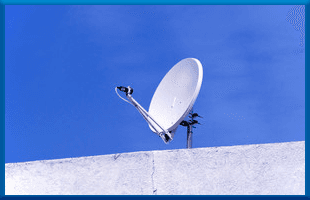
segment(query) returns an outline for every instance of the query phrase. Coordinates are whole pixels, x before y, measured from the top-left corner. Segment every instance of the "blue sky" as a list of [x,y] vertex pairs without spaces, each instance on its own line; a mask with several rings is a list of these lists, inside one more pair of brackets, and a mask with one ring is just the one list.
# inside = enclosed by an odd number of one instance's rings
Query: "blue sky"
[[127,152],[186,148],[186,127],[179,126],[172,143],[166,144],[148,128],[147,124],[135,108],[122,100],[115,94],[114,88],[121,85],[134,87],[133,96],[147,111],[153,94],[164,75],[178,62],[184,58],[193,57],[200,60],[204,70],[202,87],[193,109],[203,117],[193,134],[193,148],[298,141],[305,140],[305,76],[304,15],[304,6],[284,5],[233,5],[149,6],[103,6],[42,5],[38,6],[5,5],[5,163],[110,154]]

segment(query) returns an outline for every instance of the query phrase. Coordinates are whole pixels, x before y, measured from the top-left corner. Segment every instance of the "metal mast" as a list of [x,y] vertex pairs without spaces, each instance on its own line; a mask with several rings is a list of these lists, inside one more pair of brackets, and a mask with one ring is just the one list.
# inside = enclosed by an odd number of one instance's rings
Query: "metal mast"
[[186,148],[190,149],[191,147],[192,149],[192,135],[193,133],[192,128],[196,128],[196,127],[192,125],[197,124],[201,124],[196,120],[193,119],[197,117],[199,117],[203,118],[196,113],[193,113],[193,109],[189,115],[190,120],[186,121],[184,119],[180,124],[180,125],[188,127],[187,128],[187,143]]

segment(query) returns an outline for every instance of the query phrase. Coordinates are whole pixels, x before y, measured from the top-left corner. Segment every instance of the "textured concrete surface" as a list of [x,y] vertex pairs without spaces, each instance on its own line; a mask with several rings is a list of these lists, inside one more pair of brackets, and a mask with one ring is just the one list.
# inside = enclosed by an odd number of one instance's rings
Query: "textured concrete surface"
[[5,195],[26,194],[57,195],[74,195],[84,194],[91,195],[108,195],[112,194],[149,195],[155,194],[164,195],[200,194],[205,195],[282,195],[286,194],[305,195],[305,141],[296,142],[250,145],[204,148],[200,148],[173,150],[126,153],[121,154],[38,161],[19,163],[11,163],[5,164]]

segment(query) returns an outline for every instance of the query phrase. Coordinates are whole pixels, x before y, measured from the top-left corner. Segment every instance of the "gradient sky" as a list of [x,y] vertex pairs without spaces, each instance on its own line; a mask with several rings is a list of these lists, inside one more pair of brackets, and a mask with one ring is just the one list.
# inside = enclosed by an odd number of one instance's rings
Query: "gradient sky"
[[193,134],[193,148],[282,142],[299,141],[305,140],[305,57],[304,34],[304,6],[284,5],[254,5],[250,6],[238,5],[144,6],[96,6],[44,5],[37,6],[5,5],[5,163],[110,154],[128,152],[186,148],[186,127],[179,127],[172,142],[165,144],[162,139],[152,132],[142,117],[134,107],[123,101],[116,95],[114,88],[121,85],[134,87],[133,96],[147,111],[153,94],[164,75],[178,62],[184,58],[193,57],[200,60],[204,70],[202,86],[193,110],[203,117]]

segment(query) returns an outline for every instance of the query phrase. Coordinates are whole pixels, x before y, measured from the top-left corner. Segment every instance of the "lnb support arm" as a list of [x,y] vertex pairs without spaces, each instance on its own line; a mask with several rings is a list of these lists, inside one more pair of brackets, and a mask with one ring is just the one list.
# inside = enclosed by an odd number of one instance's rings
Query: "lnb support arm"
[[[163,128],[159,123],[155,121],[153,117],[130,95],[133,93],[133,89],[130,86],[126,87],[121,86],[116,88],[120,89],[118,90],[125,92],[126,94],[127,99],[132,103],[147,122],[156,132],[156,134],[160,136],[166,144],[173,139],[169,131]],[[155,124],[161,129],[159,132],[158,128],[157,128],[153,125]]]

